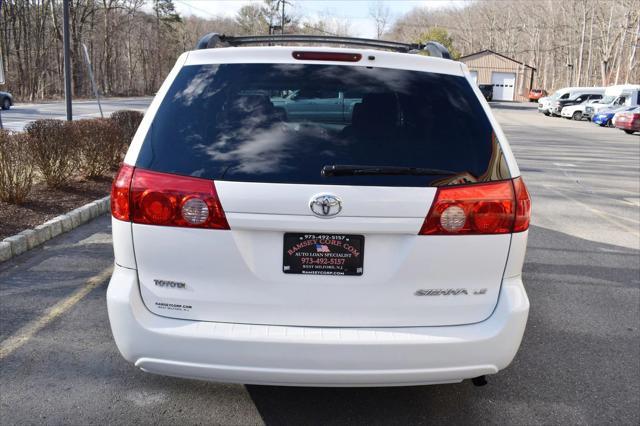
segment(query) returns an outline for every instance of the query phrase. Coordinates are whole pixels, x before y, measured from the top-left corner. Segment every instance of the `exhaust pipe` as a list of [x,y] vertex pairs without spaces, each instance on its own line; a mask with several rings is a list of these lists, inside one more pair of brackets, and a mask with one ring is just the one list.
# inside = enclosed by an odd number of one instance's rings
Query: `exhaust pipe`
[[484,386],[488,383],[486,377],[483,375],[471,379],[474,386],[479,387]]

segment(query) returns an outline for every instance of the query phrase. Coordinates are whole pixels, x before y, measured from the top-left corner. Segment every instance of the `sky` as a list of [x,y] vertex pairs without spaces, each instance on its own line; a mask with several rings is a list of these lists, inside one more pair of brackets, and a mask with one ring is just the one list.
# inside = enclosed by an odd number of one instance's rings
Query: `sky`
[[[349,21],[351,35],[361,37],[372,38],[376,36],[375,26],[369,14],[370,6],[377,2],[366,0],[353,0],[349,1],[335,0],[289,0],[293,5],[294,15],[302,17],[309,17],[315,20],[321,17],[336,18]],[[181,15],[194,15],[204,17],[220,16],[233,17],[242,6],[254,2],[262,3],[262,0],[173,0],[176,8]],[[390,17],[392,21],[410,11],[415,7],[425,7],[435,9],[454,6],[459,7],[465,1],[433,0],[389,0],[382,3],[390,9]]]

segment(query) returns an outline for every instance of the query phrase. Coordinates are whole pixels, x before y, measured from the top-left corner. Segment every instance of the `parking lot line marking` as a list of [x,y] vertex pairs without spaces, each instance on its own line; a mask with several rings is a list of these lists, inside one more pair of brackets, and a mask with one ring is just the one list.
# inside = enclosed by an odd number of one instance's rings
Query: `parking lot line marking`
[[83,286],[78,289],[65,299],[60,301],[47,310],[42,316],[28,323],[0,343],[0,361],[23,345],[36,334],[55,319],[67,311],[82,299],[94,289],[104,283],[111,275],[113,271],[113,266],[109,266],[98,274],[88,279]]

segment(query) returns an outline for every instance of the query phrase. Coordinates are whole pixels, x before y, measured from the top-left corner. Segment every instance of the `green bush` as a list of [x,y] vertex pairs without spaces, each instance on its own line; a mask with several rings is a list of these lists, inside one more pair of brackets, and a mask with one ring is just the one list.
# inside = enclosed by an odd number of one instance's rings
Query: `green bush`
[[11,203],[20,204],[24,202],[30,191],[33,183],[34,173],[34,168],[31,160],[29,138],[27,134],[21,133],[15,133],[4,130],[0,130],[0,200]]
[[29,123],[25,128],[29,141],[31,160],[49,187],[60,187],[67,183],[73,176],[73,172],[77,165],[77,144],[74,129],[70,122],[50,119],[43,119]]
[[78,142],[81,168],[83,175],[89,178],[93,178],[101,176],[118,165],[121,161],[122,157],[122,132],[115,122],[109,119],[88,119],[75,121],[74,120],[73,124]]

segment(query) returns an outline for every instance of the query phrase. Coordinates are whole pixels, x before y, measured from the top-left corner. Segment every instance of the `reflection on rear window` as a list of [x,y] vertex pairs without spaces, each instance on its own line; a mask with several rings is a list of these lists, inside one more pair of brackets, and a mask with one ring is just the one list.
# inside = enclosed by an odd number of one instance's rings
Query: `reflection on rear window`
[[[190,66],[182,69],[162,102],[145,140],[136,166],[158,171],[232,181],[342,185],[425,186],[504,179],[510,177],[486,114],[465,78],[426,72],[363,67],[290,64],[223,64]],[[334,164],[431,168],[456,172],[449,176],[321,176],[322,166]]]

